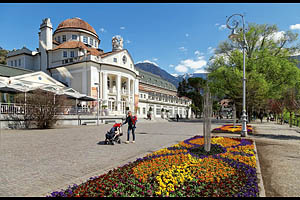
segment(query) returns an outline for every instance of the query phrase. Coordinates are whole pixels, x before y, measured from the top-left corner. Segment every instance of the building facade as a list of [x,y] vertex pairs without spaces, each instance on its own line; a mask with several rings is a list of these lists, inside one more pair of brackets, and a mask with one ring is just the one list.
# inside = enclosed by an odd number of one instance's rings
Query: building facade
[[[101,41],[94,28],[82,19],[76,18],[67,19],[60,23],[53,33],[53,27],[49,18],[44,19],[40,25],[39,40],[39,46],[36,51],[32,51],[25,47],[21,49],[10,51],[7,56],[7,64],[12,67],[16,67],[36,71],[43,71],[66,86],[74,89],[83,94],[99,99],[98,104],[101,110],[106,110],[106,115],[124,115],[129,110],[133,111],[142,117],[146,117],[150,107],[153,111],[154,117],[160,117],[163,108],[169,112],[162,115],[173,117],[178,113],[181,117],[190,116],[190,110],[186,107],[192,102],[188,99],[182,98],[178,98],[176,94],[176,87],[170,83],[151,73],[143,71],[143,76],[139,75],[140,71],[135,68],[133,59],[127,49],[123,49],[123,38],[115,35],[112,39],[112,51],[106,52],[99,48]],[[81,102],[85,106],[97,106],[97,102]],[[148,76],[157,81],[157,83],[147,79]],[[163,84],[159,84],[162,80]]]
[[[50,75],[67,86],[71,87],[80,92],[99,99],[99,106],[101,103],[101,108],[108,110],[110,115],[118,115],[123,114],[128,110],[134,110],[134,105],[137,105],[138,97],[138,71],[135,71],[134,62],[129,52],[123,48],[123,39],[119,35],[112,38],[112,51],[106,52],[98,48],[101,41],[94,28],[80,18],[74,18],[65,20],[58,25],[57,29],[53,33],[53,28],[50,19],[46,17],[40,26],[39,39],[39,48],[35,51],[31,51],[25,47],[21,49],[12,51],[8,53],[7,60],[8,65],[25,69],[30,69],[36,71],[42,71]],[[94,104],[90,106],[95,106],[95,102]]]
[[177,95],[177,88],[171,83],[162,79],[162,78],[152,73],[144,71],[145,70],[138,69],[141,78],[139,82],[139,104],[137,112],[139,116],[146,118],[150,112],[154,118],[173,118],[177,116],[177,114],[182,118],[190,118],[191,114],[191,108],[190,106],[192,102],[191,99],[184,97],[179,98]]

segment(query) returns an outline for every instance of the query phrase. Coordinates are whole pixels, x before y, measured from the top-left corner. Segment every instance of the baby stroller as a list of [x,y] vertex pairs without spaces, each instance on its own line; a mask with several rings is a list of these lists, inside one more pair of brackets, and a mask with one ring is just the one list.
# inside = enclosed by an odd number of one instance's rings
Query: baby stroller
[[114,145],[114,142],[116,142],[120,144],[121,144],[121,140],[120,136],[124,135],[123,134],[122,128],[120,127],[122,127],[122,123],[115,123],[111,129],[106,134],[105,144],[109,144]]

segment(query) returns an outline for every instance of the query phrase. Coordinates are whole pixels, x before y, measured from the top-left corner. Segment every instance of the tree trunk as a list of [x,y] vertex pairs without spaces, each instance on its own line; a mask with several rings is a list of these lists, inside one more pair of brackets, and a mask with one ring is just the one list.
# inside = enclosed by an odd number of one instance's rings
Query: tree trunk
[[289,126],[291,129],[292,125],[292,112],[290,112],[290,126]]

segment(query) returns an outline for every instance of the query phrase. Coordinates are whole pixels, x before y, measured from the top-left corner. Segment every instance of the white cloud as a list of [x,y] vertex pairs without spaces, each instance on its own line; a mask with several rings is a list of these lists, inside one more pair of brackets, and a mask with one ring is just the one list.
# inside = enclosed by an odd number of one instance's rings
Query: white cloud
[[176,71],[179,72],[184,73],[188,71],[188,68],[186,66],[182,65],[177,65],[175,68]]
[[198,56],[203,56],[205,54],[200,52],[200,51],[197,50],[193,53]]
[[184,35],[187,37],[189,37],[189,34],[187,33]]
[[103,33],[107,31],[103,28],[98,29],[101,30],[99,31]]
[[122,30],[124,30],[126,28],[123,26],[119,28]]
[[227,28],[228,27],[224,24],[220,25],[218,23],[219,28],[217,29],[222,30],[223,30]]
[[178,74],[175,73],[170,75],[173,75],[171,76],[178,77]]
[[186,52],[188,50],[184,47],[179,47],[178,49],[183,52]]
[[296,29],[300,30],[300,24],[296,24],[294,25],[290,25],[289,29],[290,28],[292,30],[298,30]]
[[215,52],[216,48],[210,47],[209,46],[207,50],[209,54],[213,54]]
[[192,69],[196,69],[201,68],[207,64],[207,60],[206,62],[203,58],[205,57],[201,57],[201,59],[195,60],[189,59],[181,61],[180,64],[181,64],[187,67]]
[[[285,32],[283,31],[280,31],[276,32],[268,36],[267,39],[270,40],[272,39],[275,43],[276,42],[282,38],[284,37]],[[264,37],[260,37],[259,40],[261,42],[263,38]]]
[[175,68],[176,71],[179,72],[184,73],[188,71],[190,69],[194,71],[198,71],[203,68],[207,65],[207,61],[204,58],[204,56],[198,56],[197,59],[188,59],[180,61],[180,62]]
[[216,22],[215,26],[219,26],[221,24],[217,23]]
[[130,40],[126,40],[126,44],[128,44],[132,42]]
[[204,68],[194,71],[194,73],[210,73]]
[[170,64],[169,67],[173,68],[175,66],[172,64]]

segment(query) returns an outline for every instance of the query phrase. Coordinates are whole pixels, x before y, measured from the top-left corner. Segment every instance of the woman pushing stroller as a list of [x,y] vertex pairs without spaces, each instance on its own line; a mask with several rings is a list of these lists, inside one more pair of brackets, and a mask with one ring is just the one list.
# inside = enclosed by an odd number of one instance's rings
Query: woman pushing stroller
[[135,134],[134,132],[136,128],[137,117],[136,116],[132,116],[132,115],[131,111],[128,111],[128,115],[124,123],[122,123],[122,126],[127,123],[128,123],[127,141],[124,143],[128,144],[129,143],[130,135],[130,130],[132,133],[133,138],[132,143],[135,143]]

